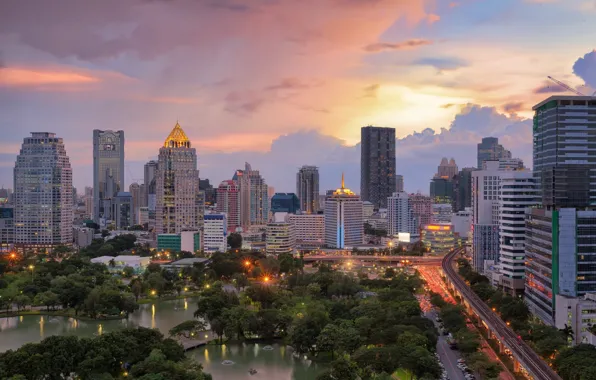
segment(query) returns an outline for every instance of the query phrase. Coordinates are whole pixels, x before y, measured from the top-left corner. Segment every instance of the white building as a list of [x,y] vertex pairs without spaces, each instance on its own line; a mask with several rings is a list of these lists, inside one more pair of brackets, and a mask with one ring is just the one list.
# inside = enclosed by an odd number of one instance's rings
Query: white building
[[135,271],[135,273],[142,273],[151,262],[151,257],[144,257],[129,255],[120,255],[115,257],[109,256],[102,256],[95,258],[91,259],[91,263],[101,263],[107,266],[111,272],[118,272],[122,271],[126,267],[132,267]]
[[453,214],[453,208],[451,204],[441,203],[436,203],[438,204],[433,203],[431,207],[432,207],[432,223],[451,223],[451,219]]
[[92,243],[94,235],[94,229],[85,227],[73,227],[73,233],[74,243],[75,247],[80,248],[86,247]]
[[363,204],[363,218],[366,219],[370,218],[374,213],[374,204],[368,201],[364,201]]
[[452,215],[451,219],[451,223],[453,226],[453,232],[463,238],[467,239],[469,236],[471,231],[472,213],[471,208],[466,208],[466,209],[458,212]]
[[325,217],[325,244],[331,248],[344,248],[347,246],[359,246],[363,244],[363,206],[359,196],[349,189],[345,188],[343,174],[341,187],[335,191],[326,199],[324,215]]
[[206,214],[204,217],[203,252],[226,252],[227,248],[227,219],[225,214]]
[[278,221],[267,224],[266,243],[266,252],[269,254],[274,254],[293,253],[295,246],[295,239],[292,224],[285,221]]
[[498,262],[502,276],[502,286],[505,291],[513,295],[522,293],[524,289],[525,267],[525,208],[539,204],[539,190],[531,170],[516,170],[500,172],[499,201],[498,215],[499,221],[499,244],[500,250]]
[[593,336],[590,332],[590,327],[596,325],[596,294],[592,293],[588,293],[581,297],[572,297],[561,295],[555,295],[555,302],[556,307],[555,314],[555,327],[562,330],[566,326],[571,327],[574,333],[574,339],[570,342],[574,345],[583,343],[588,344],[594,344],[593,340]]
[[418,221],[414,214],[413,208],[410,202],[408,193],[401,191],[403,192],[395,192],[387,201],[387,205],[388,235],[391,237],[404,236],[403,234],[409,234],[409,240],[416,240],[419,236],[418,225]]
[[178,233],[185,230],[201,230],[203,222],[204,205],[202,195],[199,189],[199,173],[197,166],[196,150],[191,147],[191,143],[178,123],[176,124],[159,151],[159,159],[156,174],[156,234],[163,234]]
[[308,245],[315,245],[322,246],[325,239],[325,218],[323,214],[290,214],[288,218],[294,232],[295,240],[297,246]]
[[499,250],[498,217],[498,195],[500,183],[499,161],[485,161],[483,164],[483,170],[472,171],[472,242],[473,266],[476,271],[482,272],[484,268],[484,260],[489,260],[498,261]]
[[64,146],[63,139],[56,137],[55,133],[41,132],[33,132],[30,137],[25,138],[15,164],[14,173],[14,242],[17,247],[42,250],[49,249],[57,245],[72,245],[73,200],[72,192],[72,169]]

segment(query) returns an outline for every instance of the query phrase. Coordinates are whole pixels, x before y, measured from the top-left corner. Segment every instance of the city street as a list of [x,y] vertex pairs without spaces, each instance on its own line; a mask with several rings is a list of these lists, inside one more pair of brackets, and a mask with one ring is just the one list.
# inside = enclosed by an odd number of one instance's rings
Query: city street
[[[463,373],[457,366],[457,360],[461,358],[459,351],[455,350],[451,350],[446,340],[446,337],[440,334],[439,337],[436,348],[439,355],[440,359],[443,364],[448,376],[449,380],[465,380]],[[435,320],[437,313],[431,310],[425,313],[425,316],[433,321],[438,330],[438,324]]]

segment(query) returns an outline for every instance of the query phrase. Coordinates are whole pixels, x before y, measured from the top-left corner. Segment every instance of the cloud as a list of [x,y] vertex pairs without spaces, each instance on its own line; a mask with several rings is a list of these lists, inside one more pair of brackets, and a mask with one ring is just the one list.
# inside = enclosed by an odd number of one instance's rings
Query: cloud
[[380,87],[380,84],[373,84],[364,88],[364,96],[362,97],[375,98],[377,97],[377,93]]
[[225,99],[226,103],[225,110],[228,112],[233,113],[239,115],[245,115],[254,113],[258,111],[265,103],[265,99],[252,92],[245,92],[243,93],[234,91],[228,94]]
[[553,82],[549,81],[545,81],[541,86],[534,89],[533,92],[535,94],[542,94],[559,93],[563,93],[568,91],[567,89]]
[[468,65],[468,63],[458,58],[423,58],[414,62],[415,65],[420,65],[431,66],[435,68],[440,71],[446,71],[455,70],[459,68],[464,67]]
[[0,77],[0,86],[13,87],[51,86],[68,85],[76,84],[79,85],[87,85],[100,82],[100,78],[87,74],[67,71],[40,69],[33,69],[14,67],[6,67],[2,69]]
[[507,113],[516,113],[523,110],[524,108],[524,104],[521,102],[512,102],[504,105],[503,106],[503,110]]
[[264,89],[269,90],[296,90],[307,89],[312,87],[321,85],[321,82],[313,83],[308,83],[297,78],[283,78],[278,84],[268,86]]
[[395,43],[375,43],[367,45],[364,48],[365,51],[375,53],[383,51],[387,51],[406,50],[412,49],[427,45],[431,45],[433,43],[431,40],[423,39],[412,39],[404,41]]
[[585,84],[593,88],[596,88],[596,50],[593,50],[576,60],[573,66],[573,72],[578,76],[584,80]]

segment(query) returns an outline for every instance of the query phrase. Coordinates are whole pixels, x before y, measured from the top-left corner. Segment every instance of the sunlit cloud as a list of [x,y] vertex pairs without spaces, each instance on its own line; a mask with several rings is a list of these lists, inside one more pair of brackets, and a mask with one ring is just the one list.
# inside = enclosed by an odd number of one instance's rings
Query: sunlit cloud
[[423,39],[413,39],[409,40],[395,43],[376,43],[370,44],[364,47],[365,51],[374,53],[384,51],[407,50],[427,45],[431,45],[433,42],[429,40]]
[[0,70],[0,86],[13,87],[51,86],[70,85],[87,85],[101,82],[100,78],[87,74],[65,71],[38,69],[33,69],[13,67],[7,67]]

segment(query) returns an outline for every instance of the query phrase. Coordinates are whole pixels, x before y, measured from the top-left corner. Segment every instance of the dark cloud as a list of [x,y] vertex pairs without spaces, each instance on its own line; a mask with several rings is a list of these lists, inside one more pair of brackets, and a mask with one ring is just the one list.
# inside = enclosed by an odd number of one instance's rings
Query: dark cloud
[[419,65],[432,66],[438,70],[443,71],[454,70],[463,67],[467,67],[468,63],[460,59],[456,58],[423,58],[414,62],[414,64]]
[[265,103],[265,99],[254,94],[250,93],[240,93],[235,91],[228,94],[225,99],[226,104],[225,109],[228,112],[236,114],[241,115],[251,114],[257,112]]
[[374,98],[378,97],[377,96],[377,93],[380,87],[380,84],[374,84],[364,88],[364,93],[363,97]]
[[596,50],[593,51],[584,55],[584,57],[580,58],[574,63],[573,68],[573,72],[578,76],[584,80],[585,84],[593,88],[596,88]]
[[406,50],[416,48],[427,45],[431,45],[433,43],[431,40],[423,39],[412,39],[404,41],[395,43],[376,43],[370,44],[364,47],[365,51],[374,53],[383,51],[387,51]]
[[537,88],[532,91],[536,94],[540,94],[559,93],[563,93],[568,91],[570,91],[565,88],[553,82],[548,81],[543,83],[544,84]]
[[452,103],[449,103],[441,105],[441,108],[447,109],[458,105],[453,103]]
[[236,1],[218,0],[213,1],[208,3],[209,7],[217,9],[221,9],[229,11],[240,12],[247,12],[253,10],[254,8],[246,4],[241,4],[240,2]]
[[301,80],[297,78],[284,78],[278,83],[274,85],[268,86],[264,90],[297,90],[306,89],[320,85],[320,83],[308,83]]
[[523,110],[524,108],[524,104],[521,102],[511,102],[504,105],[503,106],[503,110],[508,113],[516,113]]

